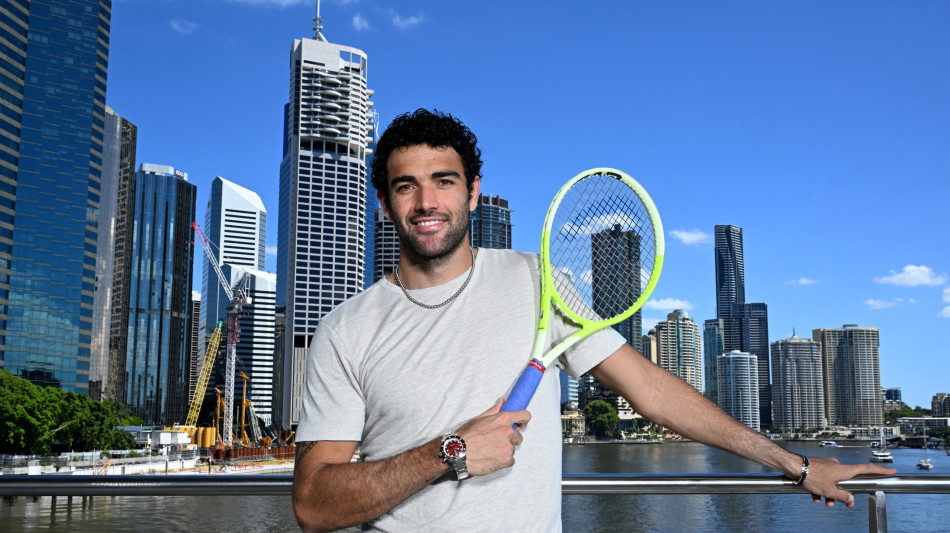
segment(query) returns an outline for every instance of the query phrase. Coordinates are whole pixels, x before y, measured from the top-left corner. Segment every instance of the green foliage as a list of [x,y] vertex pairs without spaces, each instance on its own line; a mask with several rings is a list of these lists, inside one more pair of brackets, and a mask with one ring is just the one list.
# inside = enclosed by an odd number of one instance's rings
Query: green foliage
[[138,425],[127,421],[142,421],[131,416],[125,408],[113,403],[94,401],[86,395],[69,392],[53,387],[40,387],[5,370],[0,370],[0,453],[11,454],[32,454],[49,455],[55,442],[60,449],[80,451],[115,448],[120,449],[135,447],[134,438],[127,432],[115,429],[115,425]]
[[885,412],[884,417],[885,422],[889,424],[896,424],[897,419],[901,417],[922,417],[931,415],[931,410],[916,406],[912,409],[901,401],[900,407],[897,409]]
[[607,401],[599,400],[595,400],[588,403],[584,409],[584,414],[588,430],[594,434],[597,438],[601,438],[613,435],[620,421],[616,408]]

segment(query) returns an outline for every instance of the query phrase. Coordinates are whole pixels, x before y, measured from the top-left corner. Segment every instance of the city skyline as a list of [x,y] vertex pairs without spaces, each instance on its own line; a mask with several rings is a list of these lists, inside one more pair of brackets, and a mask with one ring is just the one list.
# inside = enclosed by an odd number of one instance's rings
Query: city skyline
[[[939,22],[950,14],[948,5],[863,4],[860,12],[839,6],[760,5],[750,2],[718,7],[695,2],[661,6],[609,3],[599,10],[538,10],[532,5],[478,7],[413,1],[397,8],[367,1],[325,3],[320,7],[327,39],[363,50],[373,58],[370,80],[382,129],[397,114],[425,105],[456,113],[478,134],[485,153],[484,189],[508,199],[512,207],[513,249],[536,251],[541,220],[553,194],[566,179],[587,168],[609,164],[633,174],[654,197],[668,232],[667,262],[656,292],[643,311],[644,331],[676,307],[701,320],[715,316],[712,233],[715,224],[733,224],[744,229],[745,273],[753,301],[769,304],[770,341],[801,331],[855,324],[880,329],[881,386],[902,388],[907,404],[928,406],[933,395],[950,388],[941,378],[950,368],[941,332],[950,327],[950,249],[938,215],[950,192],[946,177],[949,107],[944,99],[950,80],[939,66],[950,59]],[[175,162],[188,170],[203,199],[214,176],[221,175],[259,193],[270,212],[276,212],[283,106],[287,98],[287,47],[293,39],[310,36],[315,2],[116,2],[113,6],[107,105],[139,127],[138,160]],[[169,73],[186,83],[141,84],[142,65]],[[556,26],[597,33],[597,39],[564,39],[547,30]],[[463,19],[440,43],[432,47],[431,32]],[[580,75],[606,72],[611,83],[583,84]],[[269,250],[277,246],[277,233],[267,234]],[[588,148],[577,150],[579,139],[594,139]],[[274,271],[274,255],[268,255],[268,271]],[[475,38],[487,30],[494,39]]]

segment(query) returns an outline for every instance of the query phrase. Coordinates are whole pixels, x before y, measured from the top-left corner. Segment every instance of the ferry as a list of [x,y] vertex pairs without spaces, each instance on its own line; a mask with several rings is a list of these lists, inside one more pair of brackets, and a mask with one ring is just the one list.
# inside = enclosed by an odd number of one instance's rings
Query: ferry
[[827,441],[821,441],[819,444],[820,447],[836,447],[839,445],[834,441],[829,441],[825,440]]

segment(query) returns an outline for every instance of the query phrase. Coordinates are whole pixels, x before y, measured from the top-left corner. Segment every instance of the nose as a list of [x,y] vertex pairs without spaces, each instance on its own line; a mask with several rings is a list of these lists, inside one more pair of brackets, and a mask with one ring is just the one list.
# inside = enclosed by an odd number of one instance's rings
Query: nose
[[434,210],[438,207],[438,201],[436,188],[433,185],[426,183],[419,185],[417,196],[416,194],[416,210],[420,212],[426,212]]

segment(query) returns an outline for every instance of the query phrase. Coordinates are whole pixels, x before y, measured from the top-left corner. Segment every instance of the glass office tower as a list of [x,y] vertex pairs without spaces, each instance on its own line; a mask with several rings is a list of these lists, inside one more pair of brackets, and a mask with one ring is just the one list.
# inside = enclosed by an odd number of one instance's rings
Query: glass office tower
[[512,235],[511,212],[508,201],[497,196],[493,197],[480,194],[477,207],[471,214],[470,221],[470,239],[472,247],[483,248],[511,249]]
[[[592,281],[593,311],[603,317],[613,317],[621,313],[641,296],[641,274],[640,239],[635,231],[624,231],[618,225],[611,229],[591,235]],[[629,344],[642,352],[642,324],[641,313],[639,309],[630,317],[612,326],[626,339]]]
[[121,394],[117,395],[133,414],[141,418],[148,424],[168,424],[184,422],[187,406],[188,379],[187,335],[192,293],[194,231],[191,225],[195,217],[196,187],[187,181],[187,174],[168,166],[143,164],[136,174],[134,217],[131,240],[132,244],[129,278],[130,299],[124,308],[128,310],[127,351],[123,363],[124,373]]
[[36,383],[82,393],[89,391],[89,382],[105,103],[112,0],[5,0],[0,6],[0,86],[0,200],[0,317],[0,367]]

